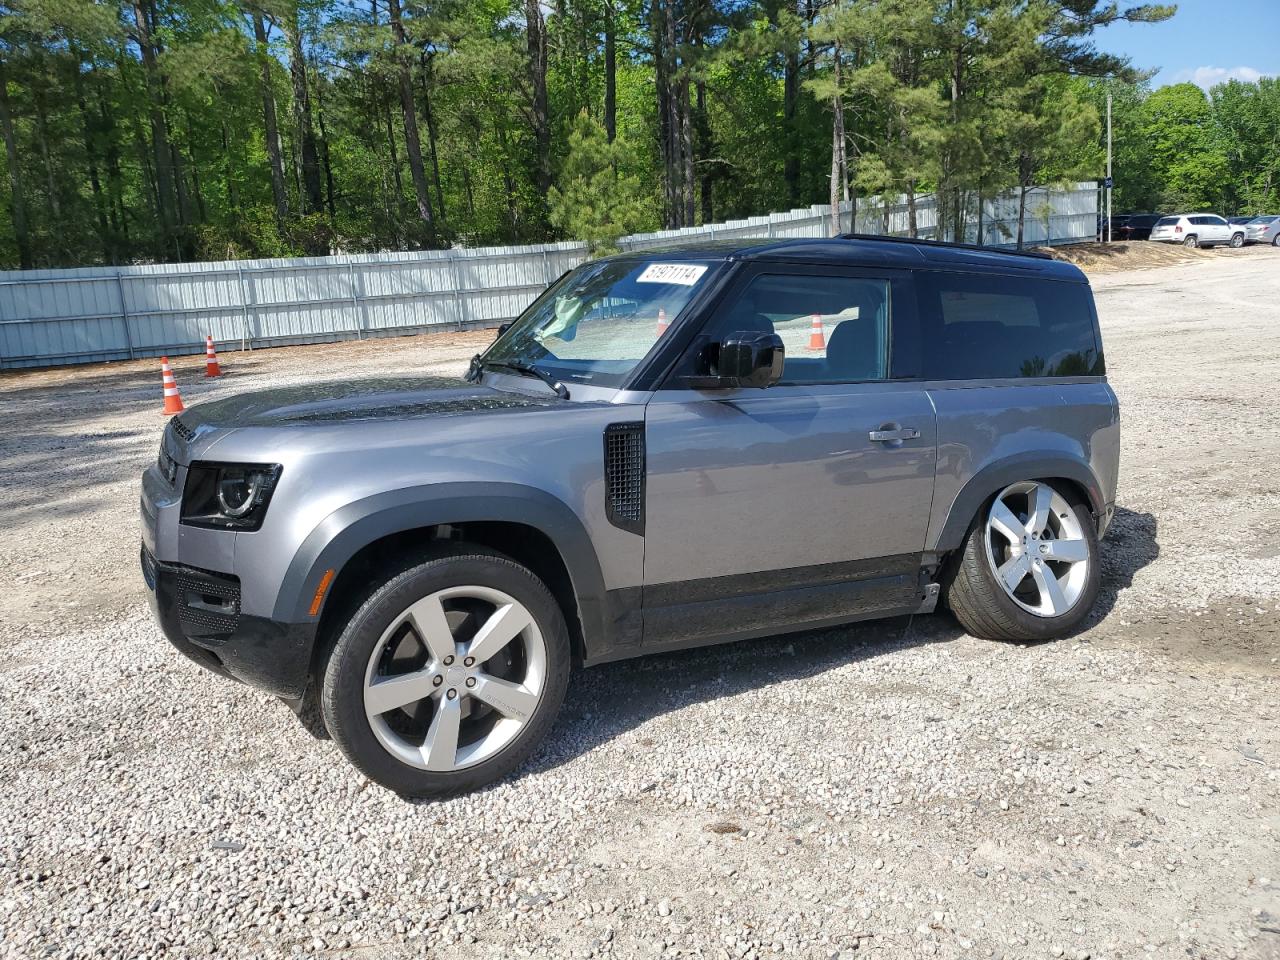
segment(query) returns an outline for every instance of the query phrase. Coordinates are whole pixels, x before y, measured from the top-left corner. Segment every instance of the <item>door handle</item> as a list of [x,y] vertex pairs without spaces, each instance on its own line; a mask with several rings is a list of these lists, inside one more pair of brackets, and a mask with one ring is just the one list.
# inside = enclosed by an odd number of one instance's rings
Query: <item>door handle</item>
[[869,439],[874,442],[898,442],[917,438],[921,435],[917,429],[908,427],[902,428],[873,430],[869,432]]

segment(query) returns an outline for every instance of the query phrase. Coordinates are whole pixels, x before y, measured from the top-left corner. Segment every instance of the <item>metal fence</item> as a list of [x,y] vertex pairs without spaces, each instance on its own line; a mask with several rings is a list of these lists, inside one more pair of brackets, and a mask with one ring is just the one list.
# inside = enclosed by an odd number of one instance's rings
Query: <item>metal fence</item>
[[[492,326],[518,315],[550,281],[588,256],[580,242],[537,245],[329,257],[0,272],[0,369],[45,366],[203,352],[206,333],[221,345],[252,347],[400,335],[426,330]],[[831,207],[822,205],[744,220],[627,237],[618,244],[625,250],[656,249],[695,239],[829,236]],[[1092,182],[1061,188],[1036,188],[1027,199],[1026,242],[1061,244],[1095,237],[1098,193]],[[984,209],[985,241],[1008,246],[1016,227],[1016,196],[989,200]],[[856,206],[857,232],[885,233],[885,209],[865,200]],[[917,202],[917,226],[920,237],[933,237],[937,215],[931,196]],[[900,201],[888,207],[888,233],[903,235],[907,232],[907,205]],[[842,228],[849,229],[850,204],[841,207]],[[976,211],[969,211],[971,240],[976,238]]]

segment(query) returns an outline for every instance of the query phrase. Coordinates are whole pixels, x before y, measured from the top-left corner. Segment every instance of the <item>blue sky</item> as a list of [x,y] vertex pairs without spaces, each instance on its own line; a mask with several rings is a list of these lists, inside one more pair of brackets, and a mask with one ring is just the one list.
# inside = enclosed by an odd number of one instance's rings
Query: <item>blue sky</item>
[[[1280,75],[1280,0],[1181,0],[1174,18],[1159,24],[1118,24],[1098,32],[1097,37],[1099,49],[1130,56],[1135,67],[1160,69],[1152,82],[1154,86],[1187,81],[1195,82],[1206,88],[1231,77],[1252,81],[1260,75]],[[1135,5],[1141,0],[1122,0],[1121,6]]]

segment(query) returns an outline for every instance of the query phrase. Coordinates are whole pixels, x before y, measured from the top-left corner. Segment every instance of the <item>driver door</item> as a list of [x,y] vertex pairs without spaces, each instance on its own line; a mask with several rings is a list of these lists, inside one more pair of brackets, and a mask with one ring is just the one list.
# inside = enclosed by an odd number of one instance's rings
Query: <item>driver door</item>
[[[906,272],[758,264],[747,269],[723,299],[690,354],[646,407],[647,481],[644,580],[644,643],[674,645],[768,634],[788,627],[815,626],[918,608],[918,577],[932,497],[936,456],[936,423],[932,403],[917,381],[918,341],[912,280]],[[779,333],[787,350],[782,381],[768,389],[688,389],[681,376],[695,374],[696,356],[706,345],[738,330]]]

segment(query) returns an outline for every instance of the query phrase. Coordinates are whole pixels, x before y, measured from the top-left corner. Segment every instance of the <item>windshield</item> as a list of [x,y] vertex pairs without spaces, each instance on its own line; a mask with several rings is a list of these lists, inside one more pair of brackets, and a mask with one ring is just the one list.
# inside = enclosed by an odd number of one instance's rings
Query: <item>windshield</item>
[[532,365],[560,380],[618,387],[651,349],[698,289],[705,284],[716,268],[713,263],[655,258],[651,260],[607,260],[586,264],[571,272],[539,298],[484,355],[483,364]]

